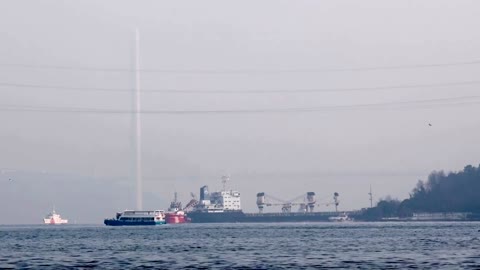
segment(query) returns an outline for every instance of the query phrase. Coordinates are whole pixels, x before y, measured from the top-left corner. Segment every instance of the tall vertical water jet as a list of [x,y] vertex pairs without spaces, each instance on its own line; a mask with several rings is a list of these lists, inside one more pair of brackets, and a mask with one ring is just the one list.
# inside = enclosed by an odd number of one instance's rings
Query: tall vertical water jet
[[134,142],[135,167],[136,189],[136,210],[143,210],[143,198],[142,177],[141,148],[141,105],[140,82],[140,63],[139,40],[139,33],[138,28],[136,28],[135,35],[135,80],[134,103],[134,107],[132,119],[135,124],[134,127],[134,134],[133,138]]

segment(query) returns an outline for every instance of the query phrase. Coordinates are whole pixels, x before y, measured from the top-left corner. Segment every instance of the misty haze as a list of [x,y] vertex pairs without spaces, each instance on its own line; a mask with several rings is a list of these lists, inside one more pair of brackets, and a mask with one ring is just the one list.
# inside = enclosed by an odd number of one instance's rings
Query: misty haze
[[[215,232],[215,227],[196,224],[194,209],[241,212],[243,216],[205,220],[223,223],[248,222],[241,235],[255,235],[258,228],[249,223],[302,222],[319,229],[309,221],[378,221],[386,222],[429,220],[480,220],[480,148],[479,95],[480,47],[480,2],[472,1],[257,1],[46,1],[7,1],[0,5],[0,226],[42,224],[46,215],[54,210],[71,224],[107,227],[109,219],[127,210],[156,210],[170,212],[174,198],[189,224],[179,224],[179,231],[166,224],[172,235],[186,235],[189,226]],[[220,264],[220,268],[291,268],[286,264]],[[266,234],[265,244],[293,226],[276,224]],[[449,239],[456,239],[455,231],[437,224],[424,230],[436,230]],[[229,230],[241,230],[238,225],[220,225],[219,239],[230,238]],[[474,222],[459,226],[461,232],[477,232],[478,224]],[[304,218],[296,211],[299,207],[308,214],[325,213],[321,218]],[[348,226],[359,239],[368,239],[377,234],[364,235]],[[408,246],[409,240],[398,234],[398,246]],[[292,268],[315,266],[306,259]],[[388,249],[388,240],[380,239],[378,248]],[[354,267],[348,264],[320,264],[329,267]],[[346,249],[343,262],[355,256]],[[287,250],[301,249],[302,244],[292,244]],[[333,230],[332,237],[341,237],[345,233]],[[12,262],[3,266],[27,267]],[[412,255],[423,248],[413,245]],[[425,258],[441,251],[431,249]],[[359,264],[369,268],[389,266]],[[145,265],[110,266],[126,268]],[[296,218],[275,218],[282,214]],[[231,244],[237,255],[238,244]],[[338,248],[329,243],[328,250]],[[208,254],[222,252],[209,249]],[[12,239],[20,241],[12,231]],[[206,237],[196,231],[196,237]]]

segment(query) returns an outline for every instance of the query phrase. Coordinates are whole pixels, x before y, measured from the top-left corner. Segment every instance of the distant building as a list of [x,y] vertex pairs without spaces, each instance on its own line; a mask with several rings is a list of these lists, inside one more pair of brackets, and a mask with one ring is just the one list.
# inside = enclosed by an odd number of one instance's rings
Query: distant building
[[467,217],[472,213],[460,212],[443,212],[429,213],[425,213],[419,212],[421,213],[413,213],[413,215],[410,219],[416,221],[414,220],[421,221],[456,221],[467,220]]

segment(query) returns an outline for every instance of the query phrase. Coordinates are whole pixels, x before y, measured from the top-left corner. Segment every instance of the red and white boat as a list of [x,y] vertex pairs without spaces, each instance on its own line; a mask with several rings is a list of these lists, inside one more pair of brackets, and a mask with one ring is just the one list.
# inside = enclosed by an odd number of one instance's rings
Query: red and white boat
[[165,214],[165,219],[167,224],[173,224],[186,223],[190,222],[190,220],[185,213],[182,208],[182,206],[181,202],[177,201],[177,194],[175,191],[174,197],[174,201],[172,201],[168,210]]
[[166,223],[168,224],[172,224],[185,223],[190,222],[190,220],[185,214],[185,212],[180,210],[181,211],[172,212],[168,212],[164,215],[166,215]]
[[66,219],[62,219],[60,215],[55,212],[55,209],[53,209],[51,213],[47,215],[44,219],[44,224],[55,225],[63,224],[67,224],[68,222],[68,220]]

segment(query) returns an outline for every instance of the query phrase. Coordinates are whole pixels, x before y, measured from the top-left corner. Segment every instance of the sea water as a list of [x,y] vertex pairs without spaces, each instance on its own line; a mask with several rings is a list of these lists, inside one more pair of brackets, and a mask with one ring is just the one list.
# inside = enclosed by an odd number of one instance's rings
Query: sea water
[[353,223],[232,224],[182,224],[151,227],[107,227],[102,225],[20,226],[0,226],[0,268],[29,269],[60,269],[83,268],[114,269],[146,268],[165,269],[213,269],[307,269],[330,268],[358,268],[362,269],[411,268],[431,269],[448,268],[473,268],[480,269],[480,223],[475,222],[403,223]]

